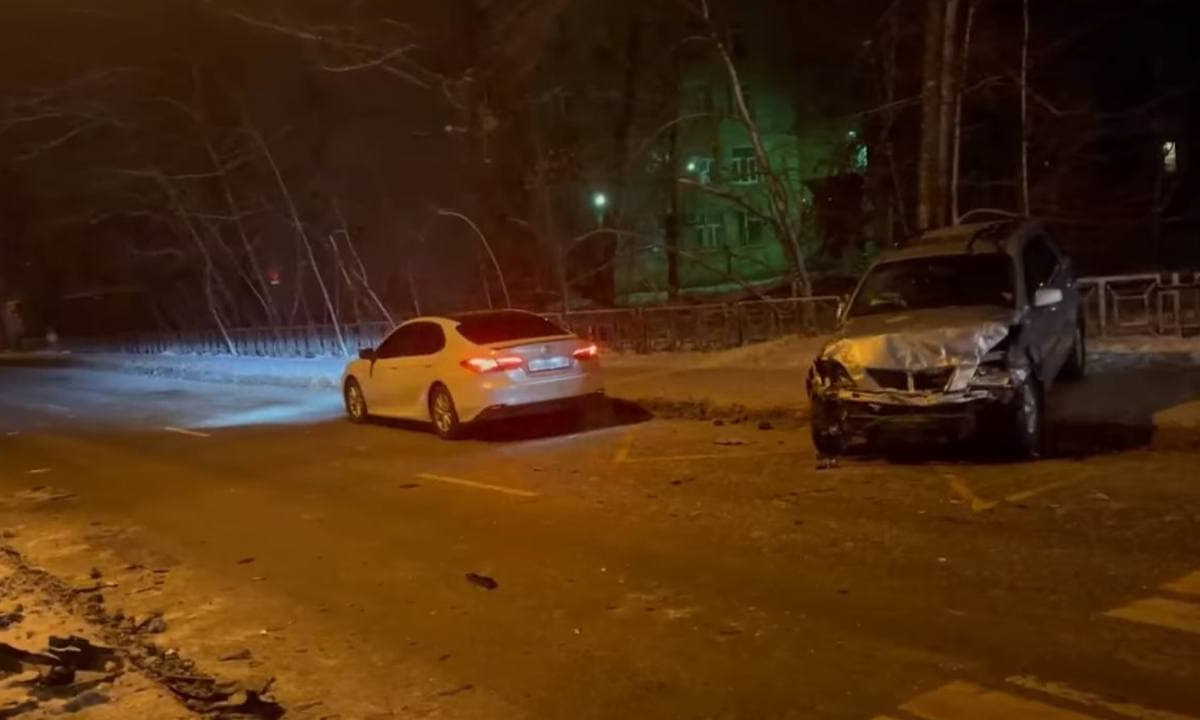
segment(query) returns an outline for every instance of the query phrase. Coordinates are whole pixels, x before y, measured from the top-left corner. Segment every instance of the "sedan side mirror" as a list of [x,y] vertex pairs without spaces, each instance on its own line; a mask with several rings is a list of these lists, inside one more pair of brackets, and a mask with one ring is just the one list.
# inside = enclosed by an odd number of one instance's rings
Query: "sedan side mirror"
[[1035,291],[1034,302],[1034,306],[1038,308],[1052,306],[1062,302],[1064,297],[1061,289],[1055,288],[1042,288]]
[[358,355],[360,359],[373,361],[377,359],[377,354],[375,348],[359,348]]

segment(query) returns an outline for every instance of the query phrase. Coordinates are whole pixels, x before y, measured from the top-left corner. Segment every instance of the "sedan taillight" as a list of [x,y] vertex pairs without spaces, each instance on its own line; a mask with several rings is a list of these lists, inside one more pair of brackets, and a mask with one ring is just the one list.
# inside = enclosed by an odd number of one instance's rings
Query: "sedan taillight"
[[522,367],[524,363],[524,359],[518,356],[498,356],[494,357],[474,357],[462,361],[461,365],[469,371],[479,374],[493,372],[513,370]]
[[573,358],[580,360],[586,360],[595,359],[598,355],[598,347],[594,344],[589,344],[591,345],[576,349],[573,353]]

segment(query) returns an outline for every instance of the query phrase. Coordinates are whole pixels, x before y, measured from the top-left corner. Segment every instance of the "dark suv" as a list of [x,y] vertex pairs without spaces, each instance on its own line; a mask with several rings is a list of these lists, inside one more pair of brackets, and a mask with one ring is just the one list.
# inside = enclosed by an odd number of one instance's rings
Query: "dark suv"
[[849,442],[894,433],[959,440],[986,431],[1023,456],[1036,457],[1042,449],[1045,392],[1057,378],[1076,379],[1084,376],[1086,359],[1084,312],[1069,259],[1054,244],[1042,224],[1010,220],[958,226],[928,233],[904,250],[885,255],[867,271],[843,312],[840,330],[819,354],[808,374],[814,444],[822,454],[838,454]]

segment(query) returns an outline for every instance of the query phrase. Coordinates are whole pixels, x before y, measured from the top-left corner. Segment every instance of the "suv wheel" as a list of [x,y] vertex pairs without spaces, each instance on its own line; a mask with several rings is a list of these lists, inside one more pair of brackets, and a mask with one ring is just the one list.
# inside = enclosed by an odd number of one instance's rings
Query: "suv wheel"
[[1029,459],[1040,457],[1044,443],[1044,398],[1040,383],[1031,376],[1018,390],[1010,412],[1011,434],[1013,449],[1019,457]]
[[1086,375],[1086,335],[1083,323],[1079,322],[1076,326],[1074,338],[1069,357],[1061,370],[1060,377],[1068,381],[1079,381]]
[[837,414],[829,407],[829,403],[813,397],[810,401],[811,413],[811,428],[812,442],[819,456],[832,457],[841,454],[843,447],[842,436],[834,418]]

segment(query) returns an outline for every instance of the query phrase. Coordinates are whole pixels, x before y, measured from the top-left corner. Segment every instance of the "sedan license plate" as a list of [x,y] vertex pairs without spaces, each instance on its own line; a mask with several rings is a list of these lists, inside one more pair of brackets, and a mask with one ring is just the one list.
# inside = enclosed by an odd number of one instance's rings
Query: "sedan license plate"
[[528,360],[527,365],[529,371],[534,373],[565,369],[569,367],[571,363],[569,358],[564,356],[555,356],[546,358],[535,358]]

